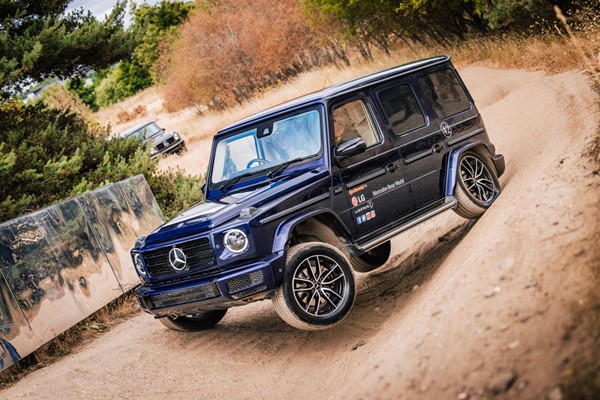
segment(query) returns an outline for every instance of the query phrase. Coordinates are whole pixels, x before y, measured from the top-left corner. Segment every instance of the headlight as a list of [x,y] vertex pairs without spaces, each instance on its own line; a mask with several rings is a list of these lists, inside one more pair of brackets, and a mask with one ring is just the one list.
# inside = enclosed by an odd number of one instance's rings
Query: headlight
[[150,154],[153,155],[157,153],[157,151],[155,147],[152,147],[150,150]]
[[134,263],[135,267],[139,274],[145,276],[146,274],[141,255],[139,253],[135,253],[133,259],[134,257]]
[[224,238],[224,246],[231,252],[236,254],[244,252],[248,247],[248,239],[245,233],[238,229],[233,229],[226,232]]
[[179,140],[180,138],[180,136],[175,132],[173,132],[173,136],[175,140]]

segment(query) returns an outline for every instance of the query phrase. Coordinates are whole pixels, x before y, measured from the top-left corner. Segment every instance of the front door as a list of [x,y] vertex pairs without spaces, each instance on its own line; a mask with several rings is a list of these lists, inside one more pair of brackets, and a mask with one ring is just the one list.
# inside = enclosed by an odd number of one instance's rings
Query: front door
[[410,212],[411,206],[410,201],[406,201],[408,194],[408,187],[398,153],[388,135],[382,131],[372,111],[373,106],[367,96],[358,96],[333,105],[330,110],[330,129],[333,133],[330,138],[334,147],[345,140],[355,137],[361,137],[367,146],[366,151],[343,160],[333,167],[333,208],[349,228],[353,228],[352,237],[356,238],[373,233],[387,224],[396,221],[402,216]]

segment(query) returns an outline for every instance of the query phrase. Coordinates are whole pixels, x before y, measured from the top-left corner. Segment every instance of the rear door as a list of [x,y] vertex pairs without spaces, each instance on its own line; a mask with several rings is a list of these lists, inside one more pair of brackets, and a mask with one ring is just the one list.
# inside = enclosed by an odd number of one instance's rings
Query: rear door
[[408,76],[378,87],[374,89],[374,95],[383,114],[387,128],[392,134],[393,140],[399,150],[406,173],[406,180],[410,187],[410,199],[413,211],[441,199],[443,195],[442,170],[444,153],[444,136],[441,130],[429,116],[430,112],[428,107],[420,99],[418,95],[417,82]]
[[348,227],[353,228],[352,236],[356,238],[369,234],[396,220],[410,211],[411,203],[406,201],[408,188],[398,152],[387,133],[381,127],[381,121],[376,119],[372,99],[364,93],[334,103],[329,107],[330,123],[330,140],[332,144],[332,154],[335,146],[344,140],[359,136],[363,138],[367,146],[366,151],[343,160],[332,167],[333,177],[333,208]]
[[423,74],[418,80],[426,102],[430,105],[432,118],[435,119],[435,125],[439,127],[444,136],[446,151],[458,143],[483,132],[484,128],[480,115],[475,107],[472,99],[457,73],[449,64],[441,68]]

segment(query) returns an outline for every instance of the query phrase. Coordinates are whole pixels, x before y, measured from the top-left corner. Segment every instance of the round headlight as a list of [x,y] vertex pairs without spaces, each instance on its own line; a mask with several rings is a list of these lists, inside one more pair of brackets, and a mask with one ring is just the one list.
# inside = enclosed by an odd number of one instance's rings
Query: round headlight
[[248,241],[247,237],[244,232],[238,229],[233,229],[225,233],[224,240],[224,245],[230,252],[235,253],[240,253],[246,250],[248,246]]
[[145,276],[146,274],[141,255],[139,253],[135,253],[134,256],[134,263],[135,267],[139,274]]
[[152,147],[150,150],[150,154],[153,155],[157,153],[157,151],[155,147]]
[[175,132],[173,132],[173,136],[175,140],[179,140],[180,138],[180,136]]

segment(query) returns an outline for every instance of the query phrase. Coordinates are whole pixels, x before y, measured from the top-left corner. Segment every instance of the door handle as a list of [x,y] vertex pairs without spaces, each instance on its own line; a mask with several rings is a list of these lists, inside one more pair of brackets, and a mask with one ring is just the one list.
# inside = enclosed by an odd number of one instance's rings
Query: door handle
[[444,146],[439,144],[435,144],[432,148],[433,152],[438,153],[439,153],[443,150]]
[[387,165],[385,169],[387,173],[388,172],[393,172],[397,169],[398,169],[400,165],[399,164],[395,164],[391,163]]

